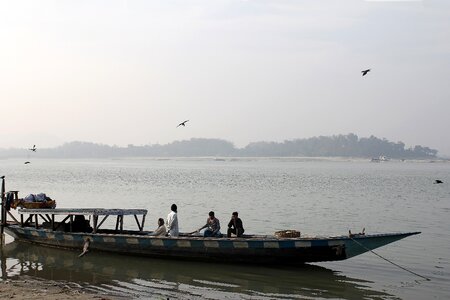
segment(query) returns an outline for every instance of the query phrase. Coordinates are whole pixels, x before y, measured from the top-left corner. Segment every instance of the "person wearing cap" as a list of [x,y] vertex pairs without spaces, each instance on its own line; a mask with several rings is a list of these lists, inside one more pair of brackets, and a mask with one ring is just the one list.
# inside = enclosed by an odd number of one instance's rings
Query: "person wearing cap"
[[227,237],[230,238],[232,233],[236,235],[238,237],[242,237],[244,230],[242,221],[238,216],[238,212],[233,212],[232,215],[230,222],[228,224]]

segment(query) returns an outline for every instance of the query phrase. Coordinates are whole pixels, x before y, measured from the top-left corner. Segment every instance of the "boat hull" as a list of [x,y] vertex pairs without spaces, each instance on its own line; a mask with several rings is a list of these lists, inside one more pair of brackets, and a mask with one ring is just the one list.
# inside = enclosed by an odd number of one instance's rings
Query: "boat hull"
[[157,237],[140,234],[102,234],[76,233],[53,231],[46,229],[37,229],[30,227],[22,227],[18,225],[5,226],[5,231],[17,240],[53,247],[81,250],[88,237],[90,241],[89,251],[103,251],[129,255],[148,256],[152,257],[178,259],[211,261],[268,264],[299,264],[308,262],[331,261],[343,260],[358,255],[367,251],[417,233],[406,233],[351,237],[346,236],[323,238],[281,238],[257,236],[249,238],[225,238],[179,237],[175,238],[167,237]]

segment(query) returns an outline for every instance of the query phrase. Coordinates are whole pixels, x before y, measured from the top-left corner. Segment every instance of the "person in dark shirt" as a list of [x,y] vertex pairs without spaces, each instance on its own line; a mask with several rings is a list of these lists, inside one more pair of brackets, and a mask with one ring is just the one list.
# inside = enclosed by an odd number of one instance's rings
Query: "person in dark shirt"
[[238,217],[238,212],[233,212],[232,215],[230,222],[229,221],[228,226],[227,237],[230,238],[232,233],[236,235],[237,237],[241,237],[243,235],[244,231],[242,220]]

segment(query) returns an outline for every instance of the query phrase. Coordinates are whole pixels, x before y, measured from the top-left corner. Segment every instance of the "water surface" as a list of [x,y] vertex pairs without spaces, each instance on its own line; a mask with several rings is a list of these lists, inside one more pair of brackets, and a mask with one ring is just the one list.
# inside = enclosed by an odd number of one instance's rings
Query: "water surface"
[[[224,227],[233,211],[238,210],[248,233],[269,234],[281,229],[296,229],[307,235],[325,235],[346,234],[349,229],[355,232],[365,228],[367,233],[410,231],[422,231],[421,235],[411,237],[377,250],[379,254],[430,279],[425,281],[392,265],[369,253],[341,262],[328,262],[297,268],[275,268],[182,262],[137,258],[92,253],[79,260],[76,252],[11,243],[3,251],[3,277],[16,277],[25,274],[47,278],[73,281],[97,289],[110,289],[115,285],[117,292],[148,297],[169,295],[174,298],[249,299],[270,298],[340,298],[345,299],[382,298],[424,299],[432,296],[437,299],[450,297],[449,279],[450,255],[449,213],[450,209],[450,163],[400,162],[373,163],[361,160],[315,160],[294,158],[272,159],[176,159],[43,160],[37,160],[28,165],[19,160],[1,160],[0,173],[7,176],[7,190],[19,190],[21,195],[43,192],[57,201],[59,208],[99,207],[108,208],[148,208],[146,229],[154,229],[159,217],[166,217],[172,202],[178,205],[181,231],[192,231],[203,225],[210,210],[214,210]],[[433,184],[435,179],[442,179],[445,184]],[[125,225],[132,227],[135,221],[131,220]]]

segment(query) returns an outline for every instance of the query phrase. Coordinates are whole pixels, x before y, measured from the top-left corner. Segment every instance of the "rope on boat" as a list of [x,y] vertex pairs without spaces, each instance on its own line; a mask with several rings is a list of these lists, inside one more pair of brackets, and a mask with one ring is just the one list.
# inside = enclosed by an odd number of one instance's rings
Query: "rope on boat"
[[385,258],[372,250],[366,247],[362,244],[356,240],[354,238],[350,237],[351,240],[362,247],[366,250],[371,252],[380,258],[394,265],[395,266],[408,272],[424,279],[428,281],[431,281],[431,279],[410,270],[397,264],[386,258]]

